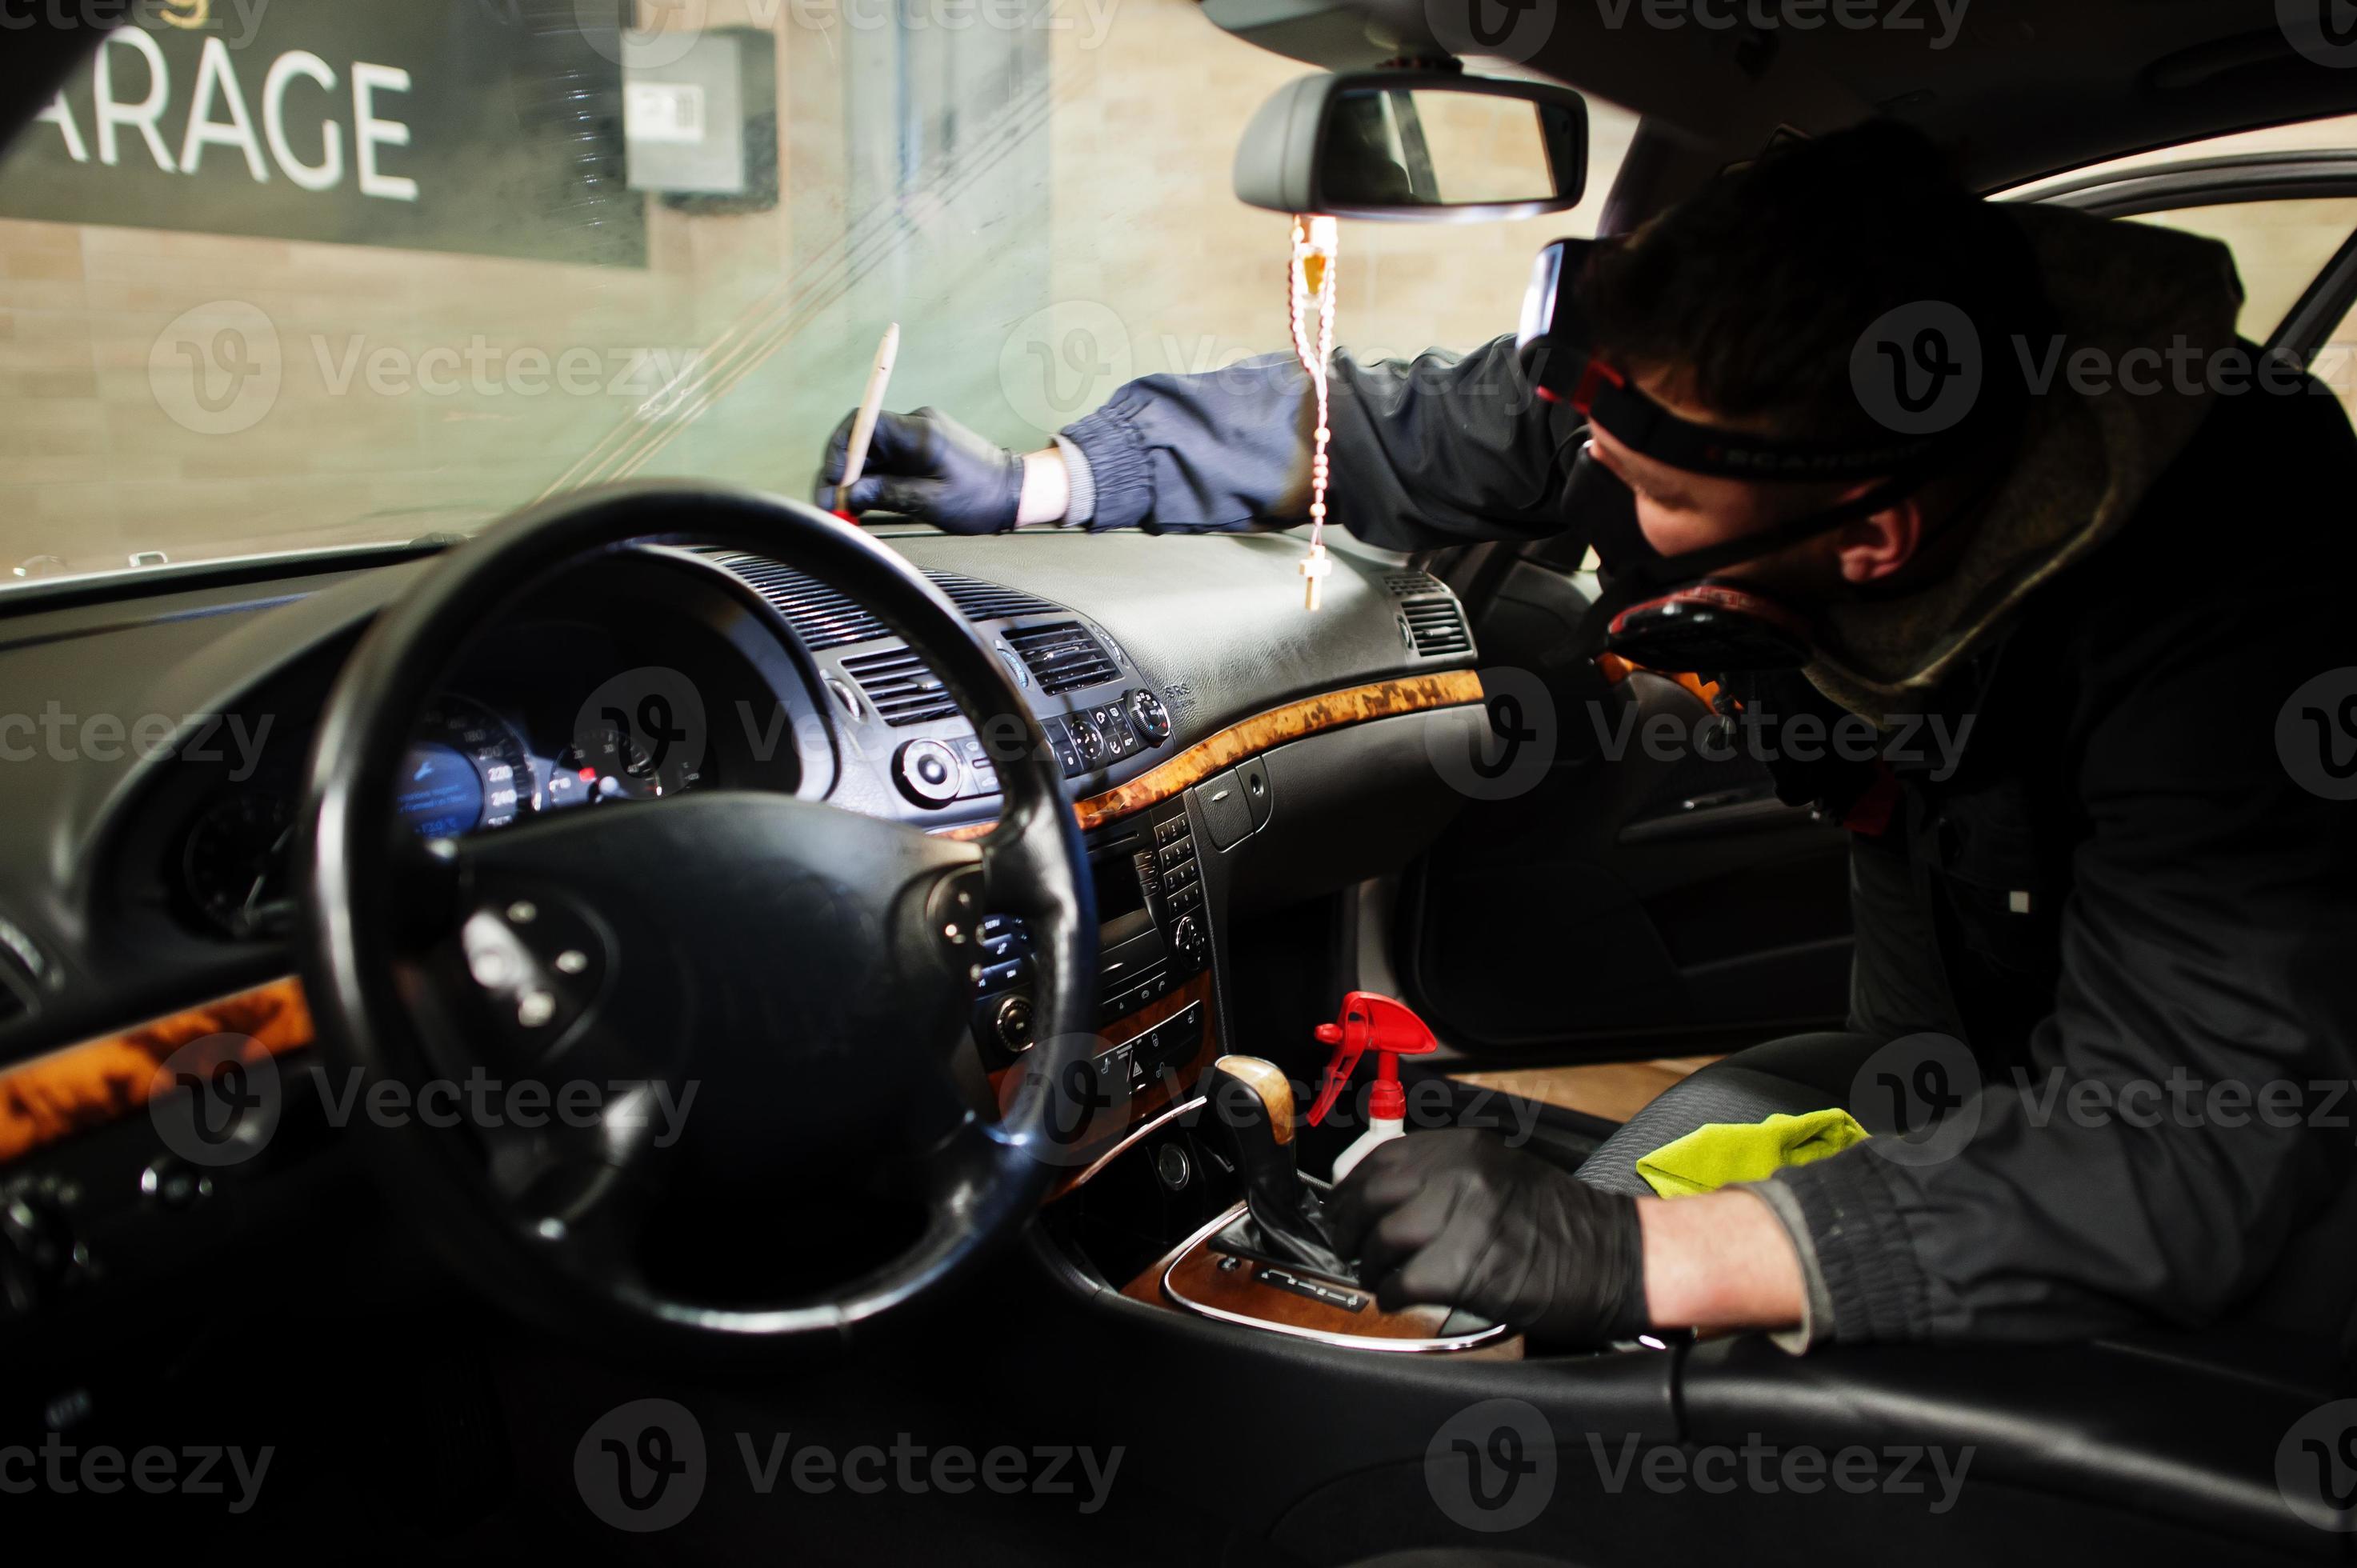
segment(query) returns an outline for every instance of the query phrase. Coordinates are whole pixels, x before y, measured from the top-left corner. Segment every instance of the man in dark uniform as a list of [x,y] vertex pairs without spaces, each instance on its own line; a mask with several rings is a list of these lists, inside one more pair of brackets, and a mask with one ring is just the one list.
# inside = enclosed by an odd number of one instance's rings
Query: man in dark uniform
[[[2357,444],[2335,399],[2234,334],[2241,292],[2223,246],[2164,229],[1977,200],[1912,132],[1876,124],[1775,150],[1620,241],[1566,255],[1558,286],[1587,342],[1502,338],[1469,355],[1334,368],[1332,515],[1373,544],[1405,549],[1584,530],[1601,553],[1614,628],[1641,662],[1727,675],[1726,690],[1760,717],[1945,722],[1970,740],[1945,775],[1867,760],[1776,766],[1781,794],[1834,811],[1851,827],[1857,957],[1847,1031],[1769,1042],[1706,1069],[1639,1114],[1574,1176],[1469,1132],[1420,1133],[1378,1149],[1336,1194],[1335,1219],[1384,1303],[1459,1303],[1525,1327],[1542,1346],[1594,1346],[1651,1327],[1767,1327],[1788,1343],[2072,1339],[2144,1321],[2194,1326],[2227,1318],[2343,1337],[2357,1307],[2357,1174],[2346,1091],[2357,1057],[2357,810],[2330,781],[2356,741],[2356,620],[2346,610]],[[1275,358],[1239,374],[1144,377],[1028,457],[1003,451],[930,411],[886,418],[849,505],[904,511],[964,532],[1043,523],[1190,532],[1298,521],[1308,499],[1306,381]],[[1674,1203],[1641,1197],[1634,1160],[1698,1125],[1868,1101],[1913,1100],[1920,1124],[1763,1181]],[[1946,430],[1923,435],[1923,404],[1969,367],[1959,338],[1977,344],[1978,387]]]

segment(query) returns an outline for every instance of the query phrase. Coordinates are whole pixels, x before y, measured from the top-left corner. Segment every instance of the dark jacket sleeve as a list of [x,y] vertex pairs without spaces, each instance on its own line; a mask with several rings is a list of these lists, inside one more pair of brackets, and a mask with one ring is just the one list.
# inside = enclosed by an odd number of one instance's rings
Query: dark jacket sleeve
[[[1466,356],[1433,349],[1413,360],[1361,364],[1345,350],[1336,352],[1330,379],[1329,518],[1372,544],[1406,550],[1480,540],[1544,536],[1560,529],[1555,502],[1579,423],[1571,413],[1536,398],[1520,371],[1511,338],[1502,338]],[[1146,376],[1124,385],[1102,408],[1062,432],[1087,461],[1095,492],[1091,529],[1140,526],[1151,532],[1199,532],[1290,525],[1306,520],[1316,402],[1308,378],[1290,356],[1278,353],[1203,374]]]
[[[2283,1262],[2289,1240],[2352,1180],[2350,1080],[2356,1075],[2357,804],[2325,800],[2294,779],[2278,742],[2278,714],[2301,682],[2352,661],[2330,588],[2276,569],[2245,578],[2245,590],[2123,607],[2078,644],[2099,674],[2070,682],[2083,708],[2065,769],[2087,816],[2063,918],[2056,1006],[2030,1034],[2028,1067],[1998,1074],[1960,1114],[1979,1117],[1976,1131],[1951,1158],[1913,1165],[1867,1144],[1773,1178],[1802,1214],[1834,1320],[1814,1331],[1835,1341],[2073,1339],[2141,1320],[2200,1326],[2231,1313]],[[2180,581],[2217,568],[2197,555],[2181,560]]]

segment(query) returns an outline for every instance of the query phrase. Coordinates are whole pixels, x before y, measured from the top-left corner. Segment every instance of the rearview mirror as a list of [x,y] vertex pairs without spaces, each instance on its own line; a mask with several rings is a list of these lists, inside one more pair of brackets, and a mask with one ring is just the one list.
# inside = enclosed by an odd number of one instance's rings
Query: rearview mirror
[[1566,87],[1425,71],[1379,70],[1307,76],[1283,88],[1254,114],[1240,143],[1233,170],[1234,194],[1246,204],[1283,212],[1398,221],[1451,221],[1518,217],[1563,210],[1577,205],[1584,193],[1587,146],[1587,106],[1580,95]]

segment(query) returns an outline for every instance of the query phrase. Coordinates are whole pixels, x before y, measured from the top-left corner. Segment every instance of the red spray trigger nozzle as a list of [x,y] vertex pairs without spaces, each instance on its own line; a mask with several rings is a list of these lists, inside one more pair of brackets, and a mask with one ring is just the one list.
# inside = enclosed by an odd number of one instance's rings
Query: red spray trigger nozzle
[[1397,1087],[1397,1057],[1435,1053],[1439,1045],[1421,1019],[1401,1002],[1377,993],[1355,991],[1345,994],[1337,1023],[1318,1025],[1315,1034],[1320,1043],[1335,1047],[1321,1090],[1307,1117],[1311,1125],[1320,1124],[1346,1088],[1361,1056],[1369,1048],[1377,1052],[1379,1079],[1371,1111],[1377,1115],[1396,1116],[1404,1113],[1404,1097]]

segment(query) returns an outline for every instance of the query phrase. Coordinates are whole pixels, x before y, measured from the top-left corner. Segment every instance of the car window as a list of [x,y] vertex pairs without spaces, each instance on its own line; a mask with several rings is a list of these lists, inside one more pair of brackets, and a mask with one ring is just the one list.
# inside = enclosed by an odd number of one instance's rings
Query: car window
[[2136,220],[2222,241],[2232,249],[2245,294],[2236,329],[2254,342],[2266,342],[2339,249],[2357,229],[2357,198],[2321,198],[2253,201],[2192,207],[2141,215]]
[[[2136,215],[2133,220],[2220,240],[2231,247],[2244,292],[2236,330],[2254,342],[2266,342],[2357,227],[2357,198],[2326,196],[2204,203]],[[2005,192],[2008,198],[2033,199],[2063,185],[2076,186],[2091,178],[2158,170],[2203,159],[2325,151],[2357,151],[2357,116],[2341,116],[2229,134],[2120,158],[2050,177]],[[2357,323],[2344,319],[2310,365],[2357,418],[2357,376],[2352,376],[2352,356],[2357,356]]]
[[[547,7],[480,0],[252,5],[141,6],[0,162],[0,582],[61,572],[466,531],[545,493],[628,476],[691,475],[806,494],[825,433],[859,395],[880,332],[902,325],[892,405],[934,404],[1008,445],[1035,445],[1136,374],[1208,370],[1286,346],[1283,217],[1239,205],[1229,186],[1235,141],[1256,106],[1306,68],[1220,32],[1190,0],[977,7],[968,0],[641,6],[651,30],[627,34],[611,0]],[[1634,122],[1598,104],[1588,203],[1556,220],[1412,227],[1343,225],[1339,340],[1362,352],[1471,347],[1512,328],[1532,253],[1551,236],[1590,231]]]
[[2105,177],[2196,159],[2293,152],[2357,150],[2357,114],[2329,117],[2218,135],[2150,150],[2054,173],[2007,188],[2000,194],[2015,199],[2031,199],[2061,185],[2093,177]]

